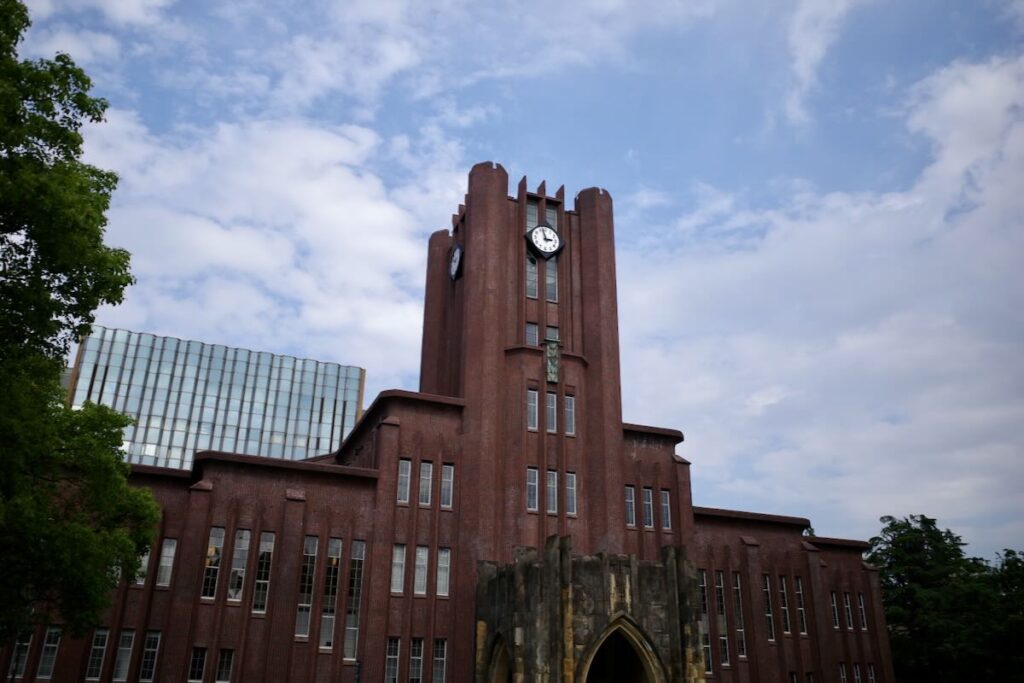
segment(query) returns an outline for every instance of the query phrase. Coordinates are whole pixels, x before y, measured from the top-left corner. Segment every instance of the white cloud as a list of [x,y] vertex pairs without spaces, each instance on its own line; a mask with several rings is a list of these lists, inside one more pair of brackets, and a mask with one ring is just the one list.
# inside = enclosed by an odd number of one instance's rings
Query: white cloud
[[80,66],[88,66],[100,63],[114,61],[121,56],[121,45],[118,39],[108,33],[59,26],[61,27],[49,27],[28,33],[22,54],[50,58],[58,52],[68,53]]
[[112,22],[122,25],[154,25],[164,19],[164,10],[173,4],[176,0],[28,0],[27,4],[33,19],[45,19],[56,13],[71,11],[79,12],[88,11],[97,11]]

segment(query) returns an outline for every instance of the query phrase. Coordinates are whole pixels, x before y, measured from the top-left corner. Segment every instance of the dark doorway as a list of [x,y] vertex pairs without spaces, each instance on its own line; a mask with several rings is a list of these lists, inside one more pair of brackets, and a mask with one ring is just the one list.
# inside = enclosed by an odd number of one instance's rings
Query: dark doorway
[[632,644],[617,630],[606,638],[591,662],[585,683],[651,683],[643,663]]
[[512,669],[508,650],[503,641],[499,641],[493,649],[490,677],[490,683],[512,683]]

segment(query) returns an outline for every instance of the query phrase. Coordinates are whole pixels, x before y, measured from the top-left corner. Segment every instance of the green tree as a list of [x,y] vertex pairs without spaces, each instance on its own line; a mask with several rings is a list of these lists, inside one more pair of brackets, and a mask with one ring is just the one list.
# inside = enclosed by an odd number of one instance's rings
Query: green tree
[[0,643],[26,630],[35,622],[58,621],[76,632],[96,623],[119,574],[131,576],[137,570],[138,556],[150,543],[160,512],[149,492],[127,486],[128,470],[119,450],[125,417],[96,405],[74,412],[66,407],[60,377],[71,341],[89,330],[95,309],[103,303],[118,303],[131,280],[128,252],[103,245],[105,215],[117,176],[81,162],[83,123],[101,121],[107,103],[88,94],[92,83],[67,55],[59,54],[52,60],[19,60],[16,48],[29,24],[28,10],[17,0],[0,0],[0,557],[4,558],[0,581]]

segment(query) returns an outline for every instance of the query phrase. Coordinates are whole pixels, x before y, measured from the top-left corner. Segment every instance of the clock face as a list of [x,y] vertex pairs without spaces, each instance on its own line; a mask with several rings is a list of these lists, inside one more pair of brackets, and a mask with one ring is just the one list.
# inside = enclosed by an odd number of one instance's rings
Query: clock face
[[451,254],[449,265],[449,274],[451,279],[453,280],[457,279],[460,274],[463,250],[461,246],[456,245]]
[[528,233],[528,238],[530,242],[540,255],[547,258],[553,255],[563,246],[560,236],[550,226],[542,224],[537,226]]

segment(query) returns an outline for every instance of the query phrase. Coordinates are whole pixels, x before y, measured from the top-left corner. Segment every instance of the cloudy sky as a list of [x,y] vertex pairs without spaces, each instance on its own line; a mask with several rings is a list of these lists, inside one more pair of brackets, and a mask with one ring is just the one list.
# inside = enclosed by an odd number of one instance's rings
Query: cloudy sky
[[172,0],[30,0],[34,24],[21,51],[28,57],[67,51],[93,75],[97,92],[111,102],[106,122],[87,131],[89,161],[120,173],[107,240],[131,250],[137,282],[123,306],[99,312],[101,324],[360,365],[368,370],[368,395],[387,387],[417,387],[426,235],[449,224],[473,162],[493,159],[535,186],[607,187],[616,200],[624,415],[629,421],[681,428],[688,438],[677,452],[692,461],[696,504],[810,516],[819,534],[867,538],[878,531],[878,516],[926,513],[963,535],[978,556],[1024,542],[1024,2],[992,0],[739,0],[503,2]]

